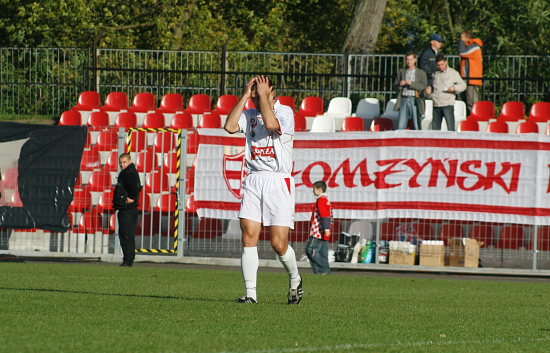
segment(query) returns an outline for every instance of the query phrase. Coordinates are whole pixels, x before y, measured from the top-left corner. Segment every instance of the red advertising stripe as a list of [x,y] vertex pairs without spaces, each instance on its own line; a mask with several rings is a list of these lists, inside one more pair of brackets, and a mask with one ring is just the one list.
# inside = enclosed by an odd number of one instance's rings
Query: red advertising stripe
[[463,212],[489,213],[500,214],[509,214],[529,216],[550,216],[550,209],[546,208],[521,207],[489,205],[450,203],[427,202],[398,202],[332,202],[333,209],[358,210],[378,210],[399,209],[422,210],[452,211]]
[[376,139],[338,140],[295,140],[294,144],[294,148],[299,149],[336,148],[369,148],[399,146],[402,147],[426,147],[449,148],[467,148],[494,149],[503,150],[501,149],[520,150],[550,150],[550,143],[534,141],[522,141],[516,140],[512,141],[492,140],[462,139],[430,138],[419,138],[398,138]]
[[[424,138],[420,137],[410,138],[371,138],[348,140],[330,139],[308,140],[303,140],[295,139],[293,148],[302,149],[333,148],[370,148],[395,146],[408,147],[426,147],[449,148],[474,148],[489,149],[532,150],[546,150],[550,151],[550,142],[531,141],[511,140],[513,141],[497,140],[469,139],[448,139],[443,136],[440,138]],[[200,140],[200,144],[239,146],[245,146],[245,138],[233,136],[221,136],[201,135]]]
[[245,146],[245,142],[246,142],[244,137],[228,136],[218,136],[204,135],[200,134],[200,144],[220,145],[229,146]]

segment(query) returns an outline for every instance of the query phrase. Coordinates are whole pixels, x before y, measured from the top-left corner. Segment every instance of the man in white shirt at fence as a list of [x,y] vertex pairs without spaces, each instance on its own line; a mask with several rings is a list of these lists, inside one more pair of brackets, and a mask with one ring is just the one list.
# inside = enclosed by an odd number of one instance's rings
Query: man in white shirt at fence
[[[258,76],[248,82],[243,95],[238,103],[230,113],[224,127],[228,133],[244,132],[246,136],[246,163],[250,171],[244,182],[241,209],[239,215],[242,232],[243,250],[241,262],[246,291],[246,295],[236,300],[241,303],[257,303],[256,283],[259,260],[257,248],[262,225],[271,227],[271,244],[289,275],[289,283],[288,304],[299,304],[303,295],[302,280],[299,274],[294,250],[288,243],[289,230],[293,227],[294,207],[294,180],[291,175],[294,132],[294,117],[292,109],[275,101],[275,93],[270,79],[265,76]],[[242,112],[250,97],[257,108]]]
[[449,67],[446,57],[442,54],[436,56],[436,64],[438,71],[434,74],[433,89],[429,86],[426,89],[426,93],[432,97],[434,107],[433,111],[432,130],[441,130],[441,122],[444,115],[448,131],[455,131],[454,103],[458,93],[465,91],[466,84],[457,71]]

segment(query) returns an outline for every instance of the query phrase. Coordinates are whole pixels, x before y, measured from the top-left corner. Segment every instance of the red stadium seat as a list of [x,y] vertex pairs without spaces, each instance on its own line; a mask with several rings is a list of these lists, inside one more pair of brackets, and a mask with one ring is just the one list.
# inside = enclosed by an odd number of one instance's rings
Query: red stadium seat
[[90,111],[94,109],[100,109],[101,105],[101,101],[100,94],[95,91],[85,91],[80,94],[77,105],[72,108],[75,110]]
[[243,110],[256,109],[256,107],[252,99],[250,97],[247,101],[246,105],[245,103],[245,109]]
[[157,203],[156,210],[164,213],[168,213],[175,212],[175,211],[177,207],[177,195],[173,193],[168,193],[170,194],[162,194]]
[[59,121],[59,125],[82,125],[82,120],[80,112],[75,110],[71,110],[73,111],[67,111],[63,112],[61,116]]
[[79,226],[75,231],[78,233],[93,233],[98,232],[103,230],[103,223],[101,214],[95,210],[90,210],[92,211],[85,212],[80,219]]
[[508,133],[509,131],[508,126],[506,122],[501,120],[496,120],[498,121],[493,121],[488,124],[487,128],[487,132],[496,133]]
[[298,112],[297,111],[294,115],[295,123],[295,131],[298,132],[303,132],[307,131],[307,122],[306,118],[302,113]]
[[179,167],[177,163],[178,157],[176,152],[172,152],[170,153],[165,155],[164,162],[164,169],[169,173],[177,173],[179,169]]
[[316,116],[324,113],[324,101],[321,97],[315,96],[309,96],[311,97],[306,97],[302,100],[299,111],[306,117],[311,116]]
[[239,101],[239,97],[235,95],[223,95],[218,98],[214,111],[215,111],[221,115],[228,115],[234,107],[238,102]]
[[464,229],[461,223],[445,223],[440,226],[442,227],[441,228],[439,234],[439,240],[443,240],[445,245],[448,245],[448,240],[451,238],[463,238],[464,236]]
[[469,236],[470,238],[475,239],[479,242],[481,247],[492,246],[494,243],[494,229],[492,225],[484,223],[482,224],[478,224],[473,226]]
[[523,226],[519,225],[508,225],[504,226],[499,235],[499,239],[496,245],[496,248],[505,249],[517,249],[523,245],[524,235],[524,230]]
[[115,122],[115,127],[120,128],[136,128],[137,126],[137,117],[135,113],[133,112],[122,112],[117,115]]
[[192,167],[187,170],[186,177],[186,193],[188,193],[189,194],[194,192],[195,176],[195,166],[193,165]]
[[189,130],[194,128],[193,117],[187,112],[185,112],[181,113],[176,113],[172,119],[170,127],[174,129],[185,129]]
[[140,153],[137,159],[137,168],[138,172],[150,172],[153,170],[158,169],[158,163],[157,156],[155,152],[152,148],[147,149],[147,150]]
[[92,197],[90,191],[76,190],[74,191],[73,200],[71,204],[70,203],[69,211],[72,212],[82,212],[84,211],[92,208]]
[[98,211],[101,212],[107,212],[114,211],[113,204],[113,199],[114,191],[112,190],[107,190],[102,193],[99,199],[98,206]]
[[87,125],[92,127],[95,130],[97,130],[109,127],[110,125],[109,121],[109,117],[107,113],[103,111],[94,111],[89,116]]
[[297,109],[296,102],[295,98],[291,96],[280,96],[276,98],[280,103],[280,104],[288,106],[292,108],[295,113]]
[[151,196],[151,195],[147,193],[142,191],[140,194],[140,200],[138,208],[139,210],[152,211]]
[[115,131],[101,131],[99,134],[96,146],[99,151],[108,151],[117,150],[118,146],[118,133]]
[[131,134],[131,151],[134,152],[141,151],[147,148],[148,147],[148,143],[147,134],[145,131],[132,131]]
[[182,95],[173,93],[165,94],[162,99],[159,109],[157,109],[158,112],[167,113],[173,113],[180,112],[184,111],[184,99]]
[[176,150],[177,144],[177,137],[175,133],[168,131],[156,133],[153,145],[155,152],[160,153],[164,152],[165,153],[171,152]]
[[170,185],[168,176],[166,173],[159,170],[155,170],[148,174],[146,178],[145,189],[146,193],[160,193],[164,191],[168,191],[170,189]]
[[111,189],[113,186],[113,182],[112,178],[111,173],[107,171],[102,170],[100,171],[94,171],[90,177],[89,183],[88,183],[87,187],[89,191],[93,191],[102,192]]
[[392,240],[398,240],[396,236],[397,227],[399,226],[399,221],[393,219],[389,219],[381,224],[380,235],[380,239],[383,240],[387,241]]
[[509,121],[517,121],[521,120],[525,118],[525,106],[522,102],[516,101],[510,101],[504,103],[501,111],[498,120]]
[[205,113],[201,119],[199,127],[202,128],[221,128],[222,126],[221,118],[219,114],[214,112],[210,113]]
[[343,132],[364,131],[365,131],[364,120],[363,118],[357,117],[346,117],[343,121],[341,131]]
[[378,117],[374,119],[369,130],[374,132],[385,131],[393,130],[393,123],[391,119]]
[[550,102],[538,102],[532,105],[529,116],[530,121],[531,120],[537,122],[546,122],[550,120]]
[[190,132],[188,135],[188,142],[187,153],[192,154],[196,154],[198,153],[199,139],[199,134],[195,132]]
[[473,105],[471,114],[467,119],[472,119],[478,121],[488,121],[495,118],[496,116],[495,106],[493,102],[489,101],[478,101]]
[[223,230],[222,220],[220,219],[205,218],[201,218],[199,222],[198,229],[193,235],[193,237],[200,238],[215,238],[221,235]]
[[517,132],[518,134],[527,133],[538,133],[539,129],[537,123],[530,120],[526,120],[518,124],[517,128]]
[[143,123],[143,128],[165,128],[166,126],[165,118],[163,113],[155,112],[157,113],[148,113],[145,117],[145,119]]
[[[550,251],[550,226],[539,226],[538,228],[537,235],[538,241],[537,250],[542,251]],[[531,242],[529,246],[529,250],[533,250],[533,240],[531,240]]]
[[473,131],[478,132],[480,128],[479,124],[477,121],[473,120],[464,120],[459,122],[457,130],[460,132],[461,131]]
[[132,106],[130,111],[136,112],[140,112],[145,113],[156,110],[156,96],[152,93],[137,93],[134,98]]
[[103,170],[115,172],[118,171],[119,160],[118,153],[117,151],[113,151],[109,153],[106,163],[103,169]]
[[82,175],[83,174],[79,173],[76,180],[74,189],[81,189],[83,187],[82,180]]
[[82,156],[80,169],[84,171],[92,171],[95,169],[99,169],[101,166],[101,156],[98,150],[96,149],[93,149],[89,150],[84,150]]
[[190,97],[186,111],[192,114],[203,114],[206,112],[211,112],[212,106],[211,97],[207,94],[196,94]]
[[108,111],[113,111],[128,110],[128,95],[124,92],[110,92],[107,96],[105,103],[101,110]]

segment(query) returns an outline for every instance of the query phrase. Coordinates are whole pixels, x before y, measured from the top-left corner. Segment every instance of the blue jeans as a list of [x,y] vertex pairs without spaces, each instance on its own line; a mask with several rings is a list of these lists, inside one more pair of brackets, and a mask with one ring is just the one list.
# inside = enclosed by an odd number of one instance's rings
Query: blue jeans
[[398,123],[398,129],[400,130],[407,129],[409,116],[413,121],[413,125],[415,130],[421,130],[418,120],[418,109],[416,105],[416,97],[403,96],[400,105],[398,113],[399,120]]
[[327,241],[312,237],[309,237],[306,247],[306,254],[312,267],[314,273],[319,274],[330,273],[330,269],[328,259],[328,243]]
[[446,106],[442,107],[433,107],[433,111],[432,130],[441,130],[441,123],[444,115],[446,122],[448,131],[455,131],[455,123],[454,110],[454,106]]

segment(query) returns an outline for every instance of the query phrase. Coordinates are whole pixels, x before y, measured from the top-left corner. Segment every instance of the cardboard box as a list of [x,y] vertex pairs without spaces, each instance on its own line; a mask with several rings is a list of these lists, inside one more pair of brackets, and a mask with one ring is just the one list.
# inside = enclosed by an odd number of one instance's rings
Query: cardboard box
[[466,267],[471,267],[476,268],[479,266],[480,246],[476,239],[462,238],[453,238],[449,240],[449,250],[448,264],[449,266]]
[[420,244],[420,257],[419,264],[422,266],[445,266],[445,247],[443,244],[439,245],[427,244]]
[[394,250],[390,250],[389,264],[411,265],[415,265],[415,260],[416,254],[414,253],[408,253]]

